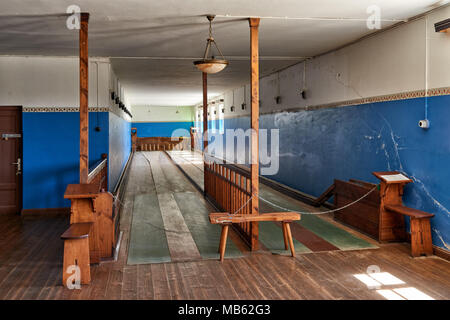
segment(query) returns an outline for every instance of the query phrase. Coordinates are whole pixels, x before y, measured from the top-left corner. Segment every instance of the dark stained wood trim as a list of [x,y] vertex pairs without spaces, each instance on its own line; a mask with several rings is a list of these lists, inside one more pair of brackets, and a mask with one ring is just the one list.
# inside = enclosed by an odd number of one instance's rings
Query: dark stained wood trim
[[[298,190],[292,188],[270,179],[266,177],[260,176],[260,182],[290,197],[303,202],[309,205],[316,205],[316,198],[310,195],[304,193]],[[331,203],[325,202],[321,205],[332,210],[335,207]]]
[[88,183],[89,165],[89,129],[88,94],[88,81],[89,76],[88,69],[88,27],[89,13],[81,13],[80,16],[79,45],[79,51],[80,91],[80,108],[79,112],[80,118],[80,166],[79,170],[80,178],[80,183]]
[[433,246],[433,251],[434,255],[438,256],[439,257],[448,261],[450,261],[450,251],[443,249],[434,245]]
[[333,196],[333,193],[335,188],[335,184],[332,184],[329,188],[318,197],[315,201],[315,206],[318,207],[320,206]]

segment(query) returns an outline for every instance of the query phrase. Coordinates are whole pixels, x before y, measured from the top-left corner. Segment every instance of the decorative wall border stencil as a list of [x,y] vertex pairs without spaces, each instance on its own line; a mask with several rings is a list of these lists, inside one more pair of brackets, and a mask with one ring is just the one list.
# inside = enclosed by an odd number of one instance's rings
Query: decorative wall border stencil
[[[267,112],[263,112],[260,114],[271,114],[281,112],[288,112],[306,110],[313,110],[329,108],[342,107],[356,105],[390,101],[410,99],[417,98],[421,98],[425,97],[425,90],[418,90],[414,91],[379,96],[364,98],[342,101],[325,104],[294,108],[290,108],[279,110],[275,110]],[[450,87],[445,87],[441,88],[428,89],[428,97],[447,95],[450,95]]]
[[[376,96],[372,97],[349,100],[317,105],[301,107],[296,107],[272,110],[268,111],[261,111],[260,114],[262,115],[273,114],[283,112],[294,112],[306,110],[306,111],[313,110],[342,107],[373,103],[389,101],[401,100],[417,98],[421,98],[425,97],[425,90],[417,90],[415,91],[405,92],[387,95]],[[450,87],[444,87],[438,88],[428,89],[428,97],[440,96],[445,95],[450,95]],[[247,117],[250,115],[247,113],[245,114],[237,114],[235,115],[225,114],[225,119],[239,118],[243,117]]]
[[[79,108],[77,107],[23,107],[23,112],[79,112]],[[107,112],[111,111],[109,107],[89,107],[89,112]]]
[[[425,90],[418,90],[414,91],[393,94],[364,98],[344,101],[327,104],[322,105],[310,106],[305,107],[306,110],[312,110],[324,108],[337,107],[354,105],[381,102],[399,100],[418,98],[425,97]],[[450,94],[450,87],[440,88],[428,89],[428,96],[431,97],[433,96],[448,95]]]

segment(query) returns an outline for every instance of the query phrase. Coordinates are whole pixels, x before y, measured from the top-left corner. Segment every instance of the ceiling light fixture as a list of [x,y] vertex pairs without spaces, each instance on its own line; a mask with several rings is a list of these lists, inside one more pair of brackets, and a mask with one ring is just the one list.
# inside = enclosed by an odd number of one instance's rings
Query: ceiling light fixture
[[[216,42],[212,36],[212,21],[215,16],[213,15],[208,15],[207,18],[209,21],[209,38],[207,39],[207,43],[203,59],[201,60],[194,61],[194,65],[202,72],[212,74],[217,73],[223,70],[227,66],[229,62],[225,59]],[[222,59],[216,59],[213,55],[209,59],[208,55],[210,52],[213,43],[214,44],[219,54],[221,55]]]

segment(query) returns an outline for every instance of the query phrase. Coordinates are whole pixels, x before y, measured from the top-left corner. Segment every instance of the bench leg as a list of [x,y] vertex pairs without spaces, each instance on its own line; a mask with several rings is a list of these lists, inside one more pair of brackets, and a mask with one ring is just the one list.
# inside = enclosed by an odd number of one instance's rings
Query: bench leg
[[223,226],[222,224],[222,229],[219,248],[220,257],[220,261],[223,262],[224,258],[225,251],[226,247],[227,237],[229,225],[228,224],[224,224]]
[[288,250],[289,249],[288,238],[286,228],[286,223],[284,222],[282,222],[283,237],[284,239],[285,250]]
[[[89,284],[91,280],[90,273],[89,243],[88,237],[83,239],[65,240],[64,243],[63,273],[63,286],[67,286],[67,280],[74,280],[78,276],[80,277],[80,284]],[[75,266],[79,268],[79,275],[76,270],[71,268],[71,266]]]
[[431,235],[431,230],[430,223],[429,219],[418,219],[411,217],[410,221],[411,237],[411,255],[414,257],[418,257],[422,255],[432,255],[433,253]]
[[290,228],[290,224],[286,222],[285,224],[286,232],[290,247],[291,251],[292,258],[293,257],[295,257],[295,250],[294,246],[291,232]]

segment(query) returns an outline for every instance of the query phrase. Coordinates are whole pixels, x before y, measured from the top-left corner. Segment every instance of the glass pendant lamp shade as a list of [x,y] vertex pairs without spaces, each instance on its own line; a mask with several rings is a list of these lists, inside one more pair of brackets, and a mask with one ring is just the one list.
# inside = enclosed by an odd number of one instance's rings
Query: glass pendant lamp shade
[[214,59],[205,59],[203,60],[195,61],[194,64],[198,69],[199,70],[206,73],[211,74],[217,73],[221,71],[228,65],[228,61],[224,60]]
[[[211,23],[215,16],[207,16],[210,23],[209,32],[209,37],[207,40],[207,44],[204,55],[203,59],[194,61],[194,65],[198,68],[197,69],[205,73],[212,74],[217,73],[221,71],[228,65],[228,61],[224,57],[219,48],[217,44],[212,36],[212,27]],[[219,54],[221,55],[222,59],[217,59],[212,55],[209,59],[208,57],[212,44],[214,44]]]

